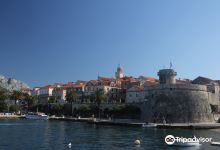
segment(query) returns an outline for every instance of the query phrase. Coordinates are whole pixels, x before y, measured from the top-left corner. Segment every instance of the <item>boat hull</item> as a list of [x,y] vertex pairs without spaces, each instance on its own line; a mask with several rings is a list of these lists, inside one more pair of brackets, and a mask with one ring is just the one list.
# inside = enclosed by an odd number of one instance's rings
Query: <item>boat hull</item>
[[220,142],[211,142],[211,145],[216,146],[220,146]]
[[142,127],[145,128],[156,128],[157,126],[158,125],[153,123],[149,123],[147,124],[143,124]]
[[27,119],[40,120],[48,120],[49,117],[46,115],[26,115],[25,118]]

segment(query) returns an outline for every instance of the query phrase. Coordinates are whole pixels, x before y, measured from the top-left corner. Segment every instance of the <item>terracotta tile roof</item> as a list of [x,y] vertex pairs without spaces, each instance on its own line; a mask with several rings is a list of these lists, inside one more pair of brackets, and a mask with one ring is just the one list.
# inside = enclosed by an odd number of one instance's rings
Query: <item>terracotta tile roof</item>
[[147,81],[143,84],[146,86],[151,86],[159,84],[159,82],[155,82]]
[[147,81],[156,82],[158,82],[160,80],[157,78],[145,76],[140,76],[139,79],[141,79],[141,78]]
[[43,87],[40,88],[43,89],[56,88],[58,86],[54,85],[47,85]]
[[178,79],[176,80],[176,84],[187,84],[192,83],[192,80],[186,79],[182,80]]
[[114,79],[115,78],[106,77],[100,76],[99,75],[98,80],[106,81],[110,81]]
[[95,80],[90,80],[89,82],[93,84],[94,85],[99,81]]
[[144,86],[133,86],[127,90],[132,89],[133,89],[137,90],[142,91],[144,90]]
[[84,84],[76,84],[71,87],[80,87],[81,88],[85,86]]
[[76,84],[86,84],[87,81],[82,80],[78,80],[77,79]]
[[71,87],[75,85],[75,82],[69,82],[63,85],[61,86],[65,88]]
[[131,76],[126,76],[120,79],[122,81],[136,81],[137,79]]

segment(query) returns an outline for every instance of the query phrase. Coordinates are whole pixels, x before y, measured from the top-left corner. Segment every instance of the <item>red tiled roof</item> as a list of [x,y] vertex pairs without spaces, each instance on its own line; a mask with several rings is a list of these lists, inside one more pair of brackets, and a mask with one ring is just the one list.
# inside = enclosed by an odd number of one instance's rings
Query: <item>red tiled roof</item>
[[84,87],[84,84],[76,84],[71,87],[80,87],[80,88]]
[[107,81],[109,81],[113,79],[114,78],[106,77],[98,77],[98,80]]
[[64,88],[68,88],[74,86],[76,84],[73,82],[69,82],[61,86]]
[[76,80],[76,84],[86,84],[87,81],[82,80],[78,80],[77,82]]
[[122,78],[119,80],[124,81],[136,81],[137,79],[131,76],[129,77],[130,76],[126,76]]
[[155,82],[147,81],[144,83],[144,85],[149,86],[155,85],[159,84],[159,82]]
[[89,82],[93,84],[94,85],[99,81],[95,80],[90,80]]
[[58,87],[55,85],[47,85],[45,86],[40,88],[42,89],[46,89]]
[[188,84],[192,82],[191,80],[187,79],[183,80],[176,80],[176,84]]
[[138,78],[143,78],[144,80],[154,82],[158,82],[159,80],[159,79],[152,77],[145,76],[141,76]]

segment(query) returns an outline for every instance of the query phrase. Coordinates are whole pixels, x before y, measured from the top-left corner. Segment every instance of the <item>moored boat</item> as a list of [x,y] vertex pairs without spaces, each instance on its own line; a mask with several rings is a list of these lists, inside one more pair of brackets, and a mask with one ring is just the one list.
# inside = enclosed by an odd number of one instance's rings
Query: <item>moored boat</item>
[[141,126],[144,128],[153,128],[157,127],[157,124],[153,123],[145,123]]
[[216,146],[220,146],[220,142],[211,142],[211,145]]
[[24,116],[26,117],[24,118],[28,119],[41,120],[48,120],[49,116],[43,113],[35,112],[37,113],[31,112],[30,112]]

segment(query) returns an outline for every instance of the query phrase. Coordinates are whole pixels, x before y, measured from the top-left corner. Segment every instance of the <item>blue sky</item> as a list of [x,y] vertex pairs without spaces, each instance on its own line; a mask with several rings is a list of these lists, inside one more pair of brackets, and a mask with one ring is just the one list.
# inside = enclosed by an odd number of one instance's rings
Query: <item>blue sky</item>
[[73,81],[80,79],[85,80],[96,79],[98,74],[105,76],[113,76],[119,62],[122,64],[125,74],[136,76],[143,75],[156,77],[159,69],[163,68],[163,66],[168,67],[171,60],[178,74],[178,78],[188,78],[193,79],[200,75],[216,79],[220,79],[220,11],[220,1],[216,0],[209,1],[197,0],[115,0],[108,1],[104,0],[19,0],[0,0],[0,74],[22,80],[32,86],[39,86],[51,83]]

